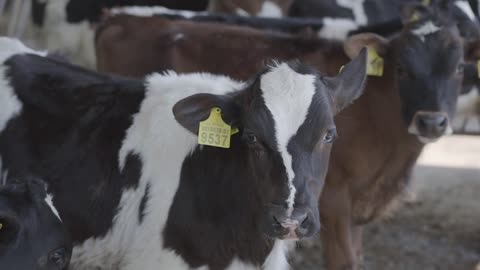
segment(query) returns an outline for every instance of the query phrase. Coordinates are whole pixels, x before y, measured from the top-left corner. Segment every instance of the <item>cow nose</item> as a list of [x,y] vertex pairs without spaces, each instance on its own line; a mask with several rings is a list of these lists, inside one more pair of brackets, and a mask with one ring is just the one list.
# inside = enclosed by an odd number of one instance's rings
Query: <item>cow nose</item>
[[273,219],[275,231],[281,239],[297,239],[302,238],[307,235],[309,231],[312,226],[311,224],[312,222],[308,215],[307,211],[303,210],[299,210],[295,209],[290,218],[282,214],[273,216]]
[[445,134],[449,124],[448,118],[445,114],[441,113],[435,113],[423,113],[416,115],[416,124],[419,135],[423,137],[430,138],[434,139],[440,137]]

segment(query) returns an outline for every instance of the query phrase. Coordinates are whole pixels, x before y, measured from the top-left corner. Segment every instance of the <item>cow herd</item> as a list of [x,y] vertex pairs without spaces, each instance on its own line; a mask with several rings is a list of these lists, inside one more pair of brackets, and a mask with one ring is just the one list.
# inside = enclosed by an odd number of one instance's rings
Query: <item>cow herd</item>
[[[33,0],[7,3],[15,17],[15,5],[28,2],[32,46],[13,38],[0,37],[0,269],[40,270],[61,269],[98,270],[120,269],[289,270],[289,255],[297,241],[321,235],[327,270],[362,270],[362,227],[377,219],[394,204],[409,184],[411,171],[425,145],[452,133],[458,96],[473,91],[479,83],[480,25],[476,17],[478,2],[459,0],[269,0],[143,0]],[[48,51],[31,49],[44,46]]]

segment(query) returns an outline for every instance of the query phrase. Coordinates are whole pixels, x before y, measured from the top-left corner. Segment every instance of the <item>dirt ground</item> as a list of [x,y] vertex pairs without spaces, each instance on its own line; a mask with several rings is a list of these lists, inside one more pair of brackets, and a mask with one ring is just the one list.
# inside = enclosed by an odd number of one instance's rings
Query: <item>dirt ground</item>
[[[451,136],[428,146],[416,167],[411,187],[412,194],[392,216],[374,224],[367,225],[364,237],[365,257],[365,270],[480,270],[480,137],[458,136]],[[293,270],[318,270],[323,269],[322,262],[320,238],[309,242],[301,244],[291,258]]]

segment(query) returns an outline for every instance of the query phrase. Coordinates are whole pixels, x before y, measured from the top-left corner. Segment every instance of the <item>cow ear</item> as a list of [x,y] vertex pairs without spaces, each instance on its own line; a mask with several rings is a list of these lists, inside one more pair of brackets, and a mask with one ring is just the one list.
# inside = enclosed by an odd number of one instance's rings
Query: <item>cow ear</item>
[[240,107],[234,102],[232,97],[222,95],[204,94],[196,94],[178,101],[173,108],[173,113],[175,118],[178,123],[191,132],[196,135],[198,134],[199,124],[202,121],[206,120],[209,116],[213,108],[216,107],[220,108],[223,121],[233,127],[238,127],[240,116]]
[[352,36],[345,41],[344,46],[344,50],[346,54],[351,59],[355,58],[364,47],[370,47],[374,48],[378,55],[383,57],[386,54],[388,46],[388,40],[376,34],[372,33],[363,33],[357,34]]
[[464,66],[464,78],[462,84],[462,88],[460,93],[461,95],[469,93],[469,92],[475,88],[479,88],[480,84],[480,79],[478,75],[478,68],[476,63],[465,63]]
[[480,41],[476,40],[472,41],[467,41],[464,45],[465,57],[466,61],[475,61],[480,60]]
[[350,104],[362,94],[365,86],[367,75],[367,49],[363,48],[360,52],[357,57],[347,64],[341,69],[340,74],[332,78],[326,78],[327,85],[334,91],[336,113],[339,112]]

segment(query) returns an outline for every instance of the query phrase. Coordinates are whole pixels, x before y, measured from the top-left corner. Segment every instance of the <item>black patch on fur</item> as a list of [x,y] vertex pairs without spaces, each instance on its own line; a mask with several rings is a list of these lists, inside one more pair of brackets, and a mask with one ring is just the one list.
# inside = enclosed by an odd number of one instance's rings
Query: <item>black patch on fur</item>
[[137,113],[144,96],[143,82],[102,75],[62,62],[34,55],[15,55],[4,63],[7,68],[7,78],[22,106],[22,112],[10,121],[0,135],[0,153],[4,165],[9,171],[9,180],[24,175],[32,175],[45,180],[54,196],[57,208],[67,229],[75,242],[81,242],[91,237],[103,237],[111,227],[122,193],[126,189],[137,187],[142,166],[140,158],[133,154],[127,155],[124,169],[120,171],[118,161],[118,154],[127,131],[132,123],[132,116]]
[[141,200],[138,213],[139,224],[141,224],[143,221],[145,214],[145,209],[147,201],[149,200],[150,194],[149,195],[150,189],[150,183],[147,183],[144,194]]

